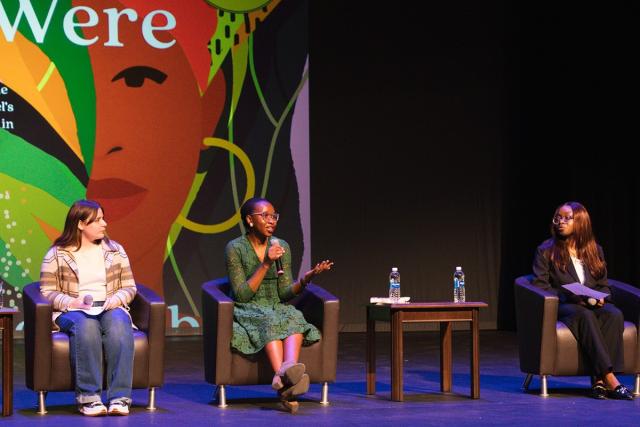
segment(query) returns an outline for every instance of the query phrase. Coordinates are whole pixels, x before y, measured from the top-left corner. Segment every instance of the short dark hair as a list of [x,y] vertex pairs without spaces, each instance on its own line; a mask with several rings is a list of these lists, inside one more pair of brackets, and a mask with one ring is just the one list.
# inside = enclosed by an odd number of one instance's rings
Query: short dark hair
[[247,216],[255,212],[256,206],[260,203],[265,202],[271,204],[267,199],[258,197],[254,197],[249,199],[245,201],[240,210],[241,218],[245,227],[249,228],[249,225],[246,219]]

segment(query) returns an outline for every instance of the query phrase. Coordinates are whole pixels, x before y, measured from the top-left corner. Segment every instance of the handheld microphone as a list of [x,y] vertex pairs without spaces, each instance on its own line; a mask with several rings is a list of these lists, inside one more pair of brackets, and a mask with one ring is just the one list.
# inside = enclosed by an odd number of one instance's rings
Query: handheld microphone
[[[279,258],[275,260],[277,275],[279,276],[283,274],[284,274],[284,272],[281,258]],[[279,240],[275,238],[271,238],[271,244],[275,246],[280,246]]]
[[93,305],[93,298],[91,294],[86,294],[83,299],[83,303],[86,305],[91,306]]

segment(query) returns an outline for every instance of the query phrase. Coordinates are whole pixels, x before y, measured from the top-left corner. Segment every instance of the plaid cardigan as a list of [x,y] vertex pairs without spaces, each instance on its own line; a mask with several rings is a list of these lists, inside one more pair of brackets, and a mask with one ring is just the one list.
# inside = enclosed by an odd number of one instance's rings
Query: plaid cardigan
[[[56,246],[52,246],[45,256],[41,267],[40,284],[41,293],[51,302],[54,310],[53,321],[63,312],[66,312],[71,301],[79,296],[79,289],[78,268],[72,252]],[[128,306],[136,294],[136,286],[130,265],[129,259],[123,247],[112,239],[107,242],[103,241],[101,245],[103,251],[106,273],[106,294],[108,298],[114,296],[120,300],[124,309],[129,310]]]

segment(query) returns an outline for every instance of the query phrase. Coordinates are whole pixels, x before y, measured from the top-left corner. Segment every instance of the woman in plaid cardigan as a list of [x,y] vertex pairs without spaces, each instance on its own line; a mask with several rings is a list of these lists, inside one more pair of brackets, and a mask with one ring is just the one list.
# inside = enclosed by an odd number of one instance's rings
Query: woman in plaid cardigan
[[[62,235],[56,239],[44,258],[41,270],[40,285],[42,294],[52,302],[54,313],[54,326],[70,336],[70,356],[75,378],[76,398],[80,412],[86,416],[115,415],[128,415],[131,402],[132,373],[134,352],[132,324],[128,311],[129,305],[136,293],[136,287],[128,258],[122,246],[107,237],[103,208],[95,201],[81,200],[74,203],[68,213]],[[102,402],[101,396],[103,380],[103,348],[106,355],[108,409]]]

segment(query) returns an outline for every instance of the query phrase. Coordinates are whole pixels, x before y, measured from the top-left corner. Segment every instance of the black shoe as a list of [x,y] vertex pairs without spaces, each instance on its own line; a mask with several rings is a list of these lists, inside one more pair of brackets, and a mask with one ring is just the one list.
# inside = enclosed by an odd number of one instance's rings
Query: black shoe
[[632,394],[624,385],[620,384],[614,390],[609,392],[609,397],[614,399],[623,400],[632,400],[635,398]]
[[607,390],[602,383],[598,383],[592,386],[590,396],[596,399],[606,399],[607,395]]

